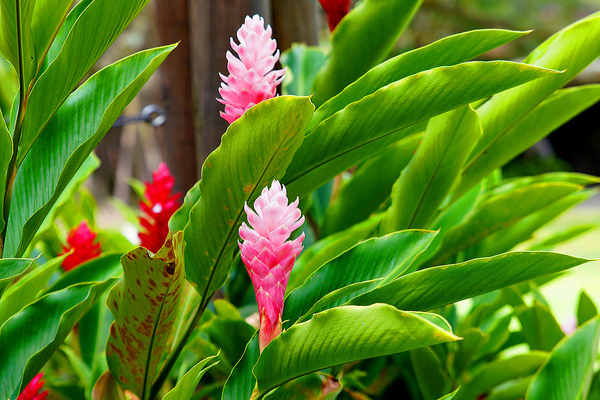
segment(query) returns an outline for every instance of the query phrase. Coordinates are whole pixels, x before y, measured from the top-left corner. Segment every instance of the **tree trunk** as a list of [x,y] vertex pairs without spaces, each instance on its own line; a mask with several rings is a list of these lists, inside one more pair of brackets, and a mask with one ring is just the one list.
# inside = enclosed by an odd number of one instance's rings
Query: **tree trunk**
[[180,42],[178,46],[167,58],[161,66],[163,106],[167,115],[167,122],[157,129],[159,133],[158,140],[163,150],[164,159],[176,179],[175,190],[184,193],[192,187],[199,178],[195,137],[194,132],[194,115],[192,105],[192,82],[191,75],[188,0],[156,0],[156,15],[159,44],[163,45]]
[[290,47],[292,43],[299,42],[303,42],[309,45],[318,45],[317,0],[274,0],[272,3],[273,23],[274,35],[277,40],[279,48],[282,51]]

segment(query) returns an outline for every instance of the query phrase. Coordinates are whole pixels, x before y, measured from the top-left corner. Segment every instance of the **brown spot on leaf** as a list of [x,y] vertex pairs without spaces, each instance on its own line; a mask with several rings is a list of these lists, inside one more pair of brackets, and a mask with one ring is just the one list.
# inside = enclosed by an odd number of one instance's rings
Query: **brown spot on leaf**
[[251,193],[254,188],[254,185],[252,184],[246,184],[243,189],[244,192],[247,193]]
[[113,299],[113,305],[118,312],[118,304],[115,299],[114,301]]
[[139,278],[137,279],[136,280],[136,284],[139,286],[141,286],[141,282]]
[[234,221],[232,219],[228,219],[230,220],[227,220],[227,225],[231,227],[232,225],[233,227]]
[[149,279],[148,282],[150,286],[155,287],[156,287],[156,283],[153,281],[155,280]]
[[173,275],[175,272],[175,263],[170,263],[166,266],[166,270],[169,275]]

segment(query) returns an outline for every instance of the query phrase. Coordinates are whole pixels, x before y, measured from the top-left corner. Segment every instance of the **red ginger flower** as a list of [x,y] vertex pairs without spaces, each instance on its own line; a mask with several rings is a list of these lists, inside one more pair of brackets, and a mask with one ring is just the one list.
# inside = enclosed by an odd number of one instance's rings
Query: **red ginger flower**
[[66,254],[73,249],[73,252],[65,258],[62,264],[62,267],[66,272],[78,266],[86,261],[90,260],[99,256],[101,252],[100,243],[93,244],[97,234],[91,231],[86,221],[84,219],[77,228],[73,228],[68,235],[67,240],[68,246],[63,246],[63,251],[60,255]]
[[241,252],[241,257],[252,280],[259,309],[260,323],[259,343],[261,352],[267,344],[281,333],[282,326],[281,317],[283,310],[283,302],[291,271],[297,256],[301,251],[304,233],[294,240],[288,240],[292,232],[301,226],[305,221],[298,207],[299,198],[289,205],[285,187],[274,179],[271,188],[265,187],[259,197],[254,204],[255,212],[245,203],[245,208],[251,228],[243,222],[239,231],[240,237],[244,240],[239,245]]
[[152,175],[152,182],[145,182],[146,189],[144,193],[145,200],[139,202],[140,208],[145,215],[139,217],[140,224],[145,229],[138,234],[141,241],[141,245],[154,253],[158,252],[166,240],[169,231],[168,224],[169,219],[179,207],[179,203],[180,193],[171,194],[175,180],[165,163],[161,163],[158,168]]
[[25,388],[21,394],[17,398],[17,400],[45,400],[49,392],[47,390],[41,393],[38,391],[42,390],[44,382],[42,379],[43,377],[43,373],[38,373],[30,382]]
[[239,55],[235,57],[229,50],[226,55],[228,62],[227,66],[230,76],[220,75],[223,81],[219,90],[221,97],[218,101],[225,105],[225,111],[219,114],[231,124],[240,117],[251,107],[263,101],[276,96],[276,88],[283,80],[284,70],[273,70],[279,58],[280,53],[277,49],[277,43],[272,37],[272,29],[269,25],[264,29],[264,19],[256,14],[251,18],[246,15],[245,22],[237,32],[237,37],[240,43],[239,45],[230,37],[231,48]]
[[327,20],[330,30],[332,32],[341,20],[350,10],[351,0],[319,0],[319,1],[326,13]]

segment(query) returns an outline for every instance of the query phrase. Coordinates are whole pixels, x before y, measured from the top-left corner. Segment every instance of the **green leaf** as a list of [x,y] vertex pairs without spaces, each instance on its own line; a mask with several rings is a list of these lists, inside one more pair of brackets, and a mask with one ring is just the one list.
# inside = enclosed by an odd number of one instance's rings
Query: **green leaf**
[[149,400],[151,386],[158,372],[176,316],[185,277],[183,261],[184,245],[183,232],[182,231],[166,241],[166,245],[152,258],[146,248],[138,247],[121,258],[124,274],[123,279],[113,287],[108,296],[106,304],[114,316],[115,321],[111,327],[106,347],[106,356],[109,369],[113,375],[124,388],[133,392],[142,400]]
[[322,50],[318,47],[307,46],[303,44],[293,43],[292,47],[283,52],[280,59],[282,65],[287,68],[283,85],[284,94],[303,96],[307,96],[313,94],[312,87],[316,74],[325,62],[325,55]]
[[6,321],[0,329],[0,353],[3,359],[10,359],[11,363],[0,363],[0,398],[16,398],[22,390],[40,370],[62,343],[81,317],[106,289],[112,285],[116,279],[112,278],[103,282],[83,283],[58,291],[47,294],[29,305]]
[[1,295],[5,287],[12,281],[16,278],[24,274],[31,265],[34,259],[11,259],[5,258],[0,260],[0,295]]
[[598,344],[600,337],[600,318],[596,317],[579,328],[571,335],[562,340],[553,350],[544,366],[538,371],[530,385],[525,400],[574,400],[586,398],[594,372],[594,364],[598,351]]
[[35,48],[37,56],[37,63],[36,68],[39,69],[50,47],[62,24],[73,4],[75,0],[35,0],[35,9],[32,18],[32,28],[35,38]]
[[201,198],[190,211],[190,219],[184,230],[186,242],[195,244],[186,248],[186,277],[202,297],[204,302],[208,302],[213,293],[224,283],[231,263],[233,251],[237,246],[238,229],[242,221],[244,204],[256,198],[264,187],[283,175],[294,153],[303,141],[304,129],[312,115],[314,108],[307,97],[280,96],[263,102],[253,107],[231,125],[223,136],[221,144],[207,159],[203,165],[200,186]]
[[377,230],[380,221],[380,217],[375,216],[340,232],[320,240],[301,253],[292,270],[287,291],[289,292],[303,284],[309,276],[326,262],[336,257],[361,241],[371,237],[373,233]]
[[28,304],[35,300],[39,293],[46,285],[50,278],[57,270],[65,257],[58,257],[33,270],[18,281],[9,288],[0,299],[0,327],[10,317],[16,313]]
[[532,245],[527,249],[531,250],[550,250],[557,245],[562,243],[576,238],[590,231],[598,228],[598,226],[595,222],[591,224],[585,224],[573,226],[555,233],[539,242]]
[[331,38],[332,49],[324,67],[320,71],[315,80],[315,94],[313,101],[317,107],[339,92],[374,66],[384,60],[421,5],[422,0],[363,0],[344,17],[333,32]]
[[235,366],[227,380],[223,389],[222,400],[230,400],[249,399],[251,396],[256,383],[256,380],[252,373],[252,370],[258,359],[260,354],[258,332],[256,332],[252,339],[248,342],[244,354]]
[[107,280],[111,278],[117,278],[121,276],[123,272],[120,261],[123,253],[108,253],[83,263],[67,273],[65,273],[58,279],[47,289],[46,293],[54,292],[83,282],[99,282]]
[[189,220],[192,207],[199,201],[201,195],[200,192],[200,182],[197,182],[186,194],[183,203],[179,209],[172,215],[169,221],[169,230],[172,232],[177,232],[184,229]]
[[92,400],[103,400],[107,399],[116,400],[126,400],[124,391],[119,385],[116,380],[110,372],[111,371],[106,371],[98,379],[93,387],[91,397]]
[[30,83],[35,77],[37,70],[36,52],[34,40],[34,33],[32,29],[32,19],[37,0],[6,0],[0,3],[0,53],[6,60],[12,64],[19,77],[20,81],[21,90],[28,91]]
[[462,250],[474,245],[493,233],[510,227],[529,215],[579,190],[580,186],[571,184],[553,183],[540,183],[501,194],[485,199],[467,221],[451,229],[444,233],[441,246],[436,255],[428,261],[428,265],[439,265]]
[[[542,208],[538,211],[523,218],[511,226],[499,230],[465,251],[465,259],[485,257],[506,252],[524,241],[529,240],[538,229],[554,220],[557,217],[572,207],[592,197],[596,194],[596,190],[580,190],[554,202]],[[528,250],[550,250],[545,248],[532,247]]]
[[452,333],[449,324],[441,317],[433,314],[404,312],[385,304],[377,304],[366,307],[339,307],[316,314],[310,321],[294,325],[276,338],[264,349],[253,371],[257,379],[259,392],[263,394],[284,383],[297,377],[332,366],[363,359],[392,354],[434,344],[458,340]]
[[0,82],[3,82],[0,86],[0,114],[4,114],[8,116],[16,94],[18,90],[18,80],[14,69],[11,64],[7,62],[4,58],[0,57]]
[[487,147],[485,152],[481,154],[464,169],[461,174],[461,182],[456,195],[460,196],[464,191],[489,174],[495,169],[502,166],[568,121],[600,100],[600,85],[585,85],[576,87],[559,90],[555,92],[509,128],[496,140]]
[[[320,233],[323,237],[345,229],[368,218],[374,212],[389,198],[393,185],[399,177],[401,172],[409,163],[416,151],[423,136],[422,134],[416,134],[401,140],[379,154],[361,164],[354,172],[352,179],[342,187],[337,196],[335,201],[327,207]],[[369,196],[363,195],[369,192]]]
[[588,321],[595,317],[598,313],[597,309],[593,301],[587,294],[585,291],[582,291],[579,298],[577,310],[577,317],[578,327],[584,324]]
[[523,36],[529,32],[489,29],[485,29],[466,32],[446,37],[429,45],[404,53],[388,60],[374,67],[354,82],[349,85],[339,94],[335,96],[318,108],[308,129],[309,133],[321,122],[350,104],[359,100],[385,86],[414,74],[437,67],[454,65],[470,60],[495,48]]
[[382,222],[382,232],[387,233],[404,229],[427,227],[430,220],[447,196],[473,145],[481,134],[477,113],[468,106],[466,106],[433,118],[429,122],[425,136],[412,160],[404,170],[396,183],[392,192],[392,204]]
[[454,400],[455,398],[455,397],[460,390],[460,388],[453,392],[446,395],[440,398],[439,400]]
[[126,58],[101,70],[89,79],[69,97],[45,128],[21,166],[17,174],[8,224],[4,255],[10,257],[16,254],[23,254],[44,219],[78,169],[124,109],[175,46],[167,46],[141,52]]
[[430,268],[402,276],[386,285],[377,288],[353,299],[349,304],[360,305],[365,305],[382,302],[393,305],[400,309],[419,311],[429,310],[506,287],[538,277],[562,271],[590,261],[557,253],[543,252],[513,252],[486,258],[477,259],[458,264]]
[[8,130],[1,110],[0,111],[0,233],[4,230],[5,226],[4,213],[4,202],[6,187],[7,171],[13,151],[13,144],[11,136]]
[[435,352],[429,347],[422,347],[408,351],[411,361],[418,385],[424,400],[433,400],[437,399],[445,393],[448,385],[447,378],[444,373],[444,369],[441,361]]
[[[531,80],[557,72],[500,60],[498,62],[471,62],[448,67],[440,67],[413,75],[383,87],[371,95],[349,105],[318,125],[306,138],[290,165],[282,182],[288,186],[288,192],[303,196],[352,166],[412,133],[410,129],[405,129],[435,116]],[[411,107],[399,106],[411,103]]]
[[[83,10],[72,26],[57,56],[37,80],[35,85],[32,89],[27,104],[27,111],[23,123],[23,129],[17,161],[21,163],[33,144],[57,111],[76,86],[84,77],[100,57],[150,0],[123,0],[116,2],[112,0],[94,0]],[[113,82],[108,88],[115,88],[119,86],[117,82]],[[120,90],[112,95],[119,94]]]
[[528,376],[533,375],[548,358],[548,353],[537,351],[533,351],[528,353],[515,356],[507,359],[498,359],[484,365],[471,376],[467,382],[462,384],[460,391],[456,395],[454,400],[468,400],[475,399],[482,395],[486,395],[496,387],[506,382]]
[[[494,153],[491,149],[516,124],[550,94],[568,82],[600,55],[600,13],[595,13],[563,29],[548,39],[531,53],[524,61],[526,63],[565,72],[561,74],[550,76],[544,78],[498,94],[477,109],[482,125],[483,135],[471,153],[465,170],[480,168],[478,159],[485,155]],[[463,193],[478,180],[474,178],[462,183],[457,194]],[[506,146],[506,142],[498,145],[501,149]],[[562,115],[568,110],[561,110]]]
[[216,363],[210,365],[206,367],[206,365],[217,356],[211,356],[199,362],[186,373],[172,390],[169,391],[163,398],[163,400],[190,400],[200,380],[208,369],[215,365]]
[[[369,281],[382,278],[392,279],[401,275],[410,265],[415,257],[427,247],[435,236],[435,232],[414,230],[408,230],[395,233],[379,238],[370,239],[358,244],[352,248],[326,263],[309,277],[303,285],[296,289],[286,298],[282,320],[293,324],[299,318],[307,313],[319,299],[331,292],[359,282]],[[348,296],[345,301],[351,298],[377,286],[379,282],[373,282],[370,286],[364,287]],[[338,305],[344,303],[343,299],[334,302]],[[330,304],[328,308],[335,307]]]
[[515,313],[522,327],[522,333],[526,341],[529,345],[530,349],[535,350],[551,351],[552,349],[565,335],[555,318],[547,306],[541,304],[536,301],[534,305],[530,307],[525,305],[515,307]]

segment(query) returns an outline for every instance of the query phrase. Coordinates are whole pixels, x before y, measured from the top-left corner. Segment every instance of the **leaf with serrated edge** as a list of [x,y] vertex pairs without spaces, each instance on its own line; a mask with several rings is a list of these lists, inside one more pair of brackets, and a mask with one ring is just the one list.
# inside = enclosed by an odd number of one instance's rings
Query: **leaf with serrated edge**
[[124,276],[110,292],[106,302],[115,319],[106,346],[106,356],[109,368],[114,377],[123,387],[139,396],[141,400],[147,400],[150,393],[150,388],[157,373],[175,320],[185,277],[183,259],[184,243],[182,230],[166,242],[159,252],[152,257],[144,247],[139,247],[124,255],[122,261]]

